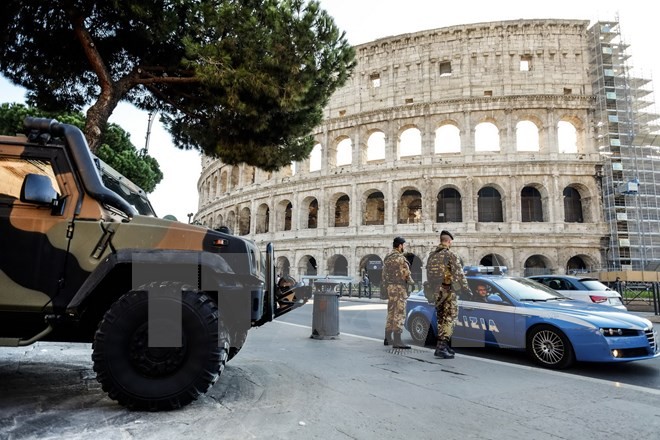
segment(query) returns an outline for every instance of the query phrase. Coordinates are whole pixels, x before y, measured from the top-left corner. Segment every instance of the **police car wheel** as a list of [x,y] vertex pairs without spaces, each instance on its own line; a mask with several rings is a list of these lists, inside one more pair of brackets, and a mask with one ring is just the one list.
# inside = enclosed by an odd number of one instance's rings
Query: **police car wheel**
[[411,318],[409,326],[411,337],[416,344],[425,345],[433,345],[435,340],[435,336],[428,320],[423,315],[417,314]]
[[[188,404],[207,391],[217,380],[225,365],[228,352],[227,336],[222,324],[218,322],[218,312],[216,304],[201,292],[187,290],[179,283],[153,283],[125,294],[110,307],[98,327],[93,345],[93,367],[98,380],[111,399],[130,409],[155,411],[176,409]],[[154,347],[149,340],[149,330],[150,324],[162,329],[170,325],[174,327],[180,323],[180,334],[175,331],[171,347],[161,341]],[[161,313],[161,323],[149,322],[149,307],[154,307],[160,310],[175,310],[180,307],[180,317],[177,312],[172,319]],[[148,295],[158,289],[162,289],[163,295]]]
[[527,352],[534,362],[544,367],[552,369],[561,369],[566,368],[573,364],[575,360],[574,351],[570,342],[566,336],[560,331],[554,327],[547,325],[542,325],[533,328],[527,335]]

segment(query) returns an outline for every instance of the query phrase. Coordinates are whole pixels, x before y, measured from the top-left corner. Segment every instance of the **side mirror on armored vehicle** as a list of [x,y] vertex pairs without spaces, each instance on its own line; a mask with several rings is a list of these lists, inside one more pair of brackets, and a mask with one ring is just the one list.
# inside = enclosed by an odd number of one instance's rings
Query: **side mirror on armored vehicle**
[[37,174],[27,174],[23,182],[21,189],[20,200],[27,203],[33,203],[43,205],[50,205],[58,199],[58,194],[53,187],[50,179],[48,176]]

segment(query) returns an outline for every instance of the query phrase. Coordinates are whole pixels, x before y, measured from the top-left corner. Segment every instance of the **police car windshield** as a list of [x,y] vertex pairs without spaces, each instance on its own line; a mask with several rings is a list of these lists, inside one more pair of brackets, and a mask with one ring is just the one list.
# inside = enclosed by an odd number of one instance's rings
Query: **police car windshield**
[[493,281],[512,297],[519,301],[539,301],[560,300],[569,299],[542,284],[532,280],[518,277],[512,278],[505,277]]

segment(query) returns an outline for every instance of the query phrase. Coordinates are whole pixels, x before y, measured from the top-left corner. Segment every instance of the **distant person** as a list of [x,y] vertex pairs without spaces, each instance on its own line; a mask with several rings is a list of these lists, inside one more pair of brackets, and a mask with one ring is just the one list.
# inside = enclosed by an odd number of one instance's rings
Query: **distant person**
[[408,294],[407,285],[413,283],[409,266],[403,252],[406,241],[403,237],[396,237],[393,241],[393,250],[384,258],[383,275],[383,282],[386,286],[387,298],[388,298],[384,345],[391,345],[395,348],[402,349],[410,349],[410,346],[403,343],[401,339],[405,317],[405,305]]
[[454,358],[455,353],[449,344],[453,332],[454,324],[458,314],[457,299],[457,292],[462,291],[472,295],[463,271],[463,262],[459,256],[450,250],[454,238],[450,232],[443,230],[440,235],[440,244],[430,255],[427,264],[427,279],[430,287],[435,294],[435,302],[437,318],[437,345],[433,356],[449,359]]
[[366,290],[368,288],[370,284],[370,280],[368,275],[365,271],[363,278],[363,285]]

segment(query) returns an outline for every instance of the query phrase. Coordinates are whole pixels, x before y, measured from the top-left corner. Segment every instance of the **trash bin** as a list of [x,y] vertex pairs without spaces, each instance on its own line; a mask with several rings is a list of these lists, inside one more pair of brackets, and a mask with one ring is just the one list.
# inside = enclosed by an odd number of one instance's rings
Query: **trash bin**
[[319,286],[318,283],[314,283],[316,288],[314,293],[313,302],[312,333],[311,338],[320,339],[336,339],[339,335],[339,294],[333,291],[334,285],[330,288],[325,286]]

